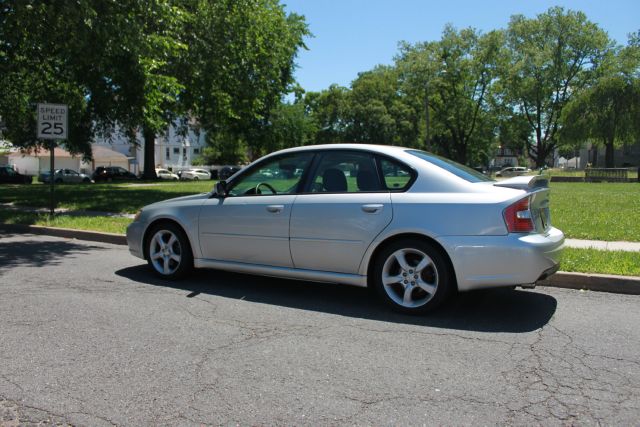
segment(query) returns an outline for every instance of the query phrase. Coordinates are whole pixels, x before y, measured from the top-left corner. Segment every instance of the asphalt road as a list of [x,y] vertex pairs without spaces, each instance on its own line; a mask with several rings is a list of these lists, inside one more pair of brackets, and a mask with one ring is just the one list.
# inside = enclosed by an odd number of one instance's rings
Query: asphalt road
[[7,425],[36,423],[86,425],[152,425],[248,424],[285,425],[582,424],[634,425],[640,418],[640,297],[547,288],[528,291],[493,290],[463,295],[429,317],[409,317],[388,312],[364,289],[262,278],[203,270],[187,281],[172,284],[153,277],[141,260],[131,257],[125,247],[40,236],[0,236],[0,423]]

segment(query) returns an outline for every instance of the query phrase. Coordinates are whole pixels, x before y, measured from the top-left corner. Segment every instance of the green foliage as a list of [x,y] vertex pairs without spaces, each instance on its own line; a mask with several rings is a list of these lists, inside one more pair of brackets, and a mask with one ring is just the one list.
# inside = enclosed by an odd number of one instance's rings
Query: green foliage
[[535,161],[537,167],[543,166],[547,158],[559,144],[558,133],[561,126],[561,116],[563,109],[574,95],[589,85],[594,80],[594,73],[611,43],[606,33],[595,24],[588,21],[583,12],[567,11],[559,7],[554,7],[534,18],[527,18],[521,15],[512,16],[506,33],[509,55],[508,62],[502,71],[501,82],[504,99],[516,113],[521,114],[527,119],[532,137],[528,137],[525,141],[529,156]]
[[406,91],[414,94],[424,100],[423,105],[430,110],[425,112],[425,116],[429,117],[429,134],[427,144],[435,146],[437,152],[462,163],[475,162],[484,157],[494,139],[496,120],[490,106],[492,95],[491,88],[497,74],[499,60],[503,55],[503,32],[493,31],[483,35],[471,28],[465,29],[459,31],[450,26],[445,26],[441,41],[418,44],[414,46],[403,44],[397,63],[402,72]]
[[315,137],[315,142],[319,144],[344,142],[346,139],[346,131],[348,124],[347,116],[349,107],[348,100],[350,89],[336,85],[331,85],[329,88],[320,92],[309,92],[304,95],[303,102],[305,106],[305,111],[312,116],[314,121],[318,127]]
[[633,143],[640,138],[640,127],[638,119],[640,115],[640,47],[630,43],[628,47],[612,49],[605,58],[604,63],[598,68],[598,77],[594,84],[575,96],[573,100],[568,104],[563,112],[563,121],[564,125],[561,131],[562,142],[575,145],[588,140],[598,144],[602,143],[606,148],[605,160],[607,167],[614,167],[614,148],[625,143]]
[[561,270],[566,271],[587,273],[610,274],[628,276],[640,276],[640,253],[636,252],[610,251],[606,251],[590,249],[564,248],[561,258]]

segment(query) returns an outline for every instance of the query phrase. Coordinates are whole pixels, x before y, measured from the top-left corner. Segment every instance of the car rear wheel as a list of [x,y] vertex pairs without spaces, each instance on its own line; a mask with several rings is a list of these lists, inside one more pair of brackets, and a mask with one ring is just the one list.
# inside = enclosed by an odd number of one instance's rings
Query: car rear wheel
[[200,180],[199,179],[199,177],[198,176],[194,176],[193,180],[196,181]]
[[168,223],[156,225],[151,231],[149,239],[147,243],[147,259],[148,263],[154,272],[159,276],[166,279],[178,279],[184,276],[192,270],[193,266],[193,257],[188,239],[183,230],[174,224]]
[[430,311],[441,305],[453,288],[452,277],[448,262],[440,251],[428,243],[415,239],[403,239],[390,244],[384,248],[375,260],[376,264],[373,270],[373,285],[380,298],[397,311],[410,314],[418,314]]

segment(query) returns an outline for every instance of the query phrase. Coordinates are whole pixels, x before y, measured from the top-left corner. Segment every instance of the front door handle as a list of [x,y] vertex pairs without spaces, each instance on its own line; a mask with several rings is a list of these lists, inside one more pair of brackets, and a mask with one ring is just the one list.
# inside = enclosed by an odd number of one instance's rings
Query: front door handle
[[284,209],[284,205],[268,205],[266,208],[267,211],[271,213],[277,213],[275,214],[281,213]]
[[383,210],[383,205],[381,204],[365,204],[367,205],[362,205],[362,210],[366,213],[375,214],[373,213],[378,213]]

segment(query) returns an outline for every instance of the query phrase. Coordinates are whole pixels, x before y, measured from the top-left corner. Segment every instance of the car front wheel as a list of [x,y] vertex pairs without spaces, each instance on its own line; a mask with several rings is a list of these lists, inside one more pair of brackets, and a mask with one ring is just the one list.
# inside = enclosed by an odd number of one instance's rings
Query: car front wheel
[[376,259],[373,271],[373,285],[380,298],[397,311],[410,314],[418,314],[430,311],[439,306],[448,296],[453,288],[453,278],[448,263],[442,253],[429,243],[415,239],[402,239],[391,244],[382,250]]
[[154,272],[159,276],[163,278],[172,280],[182,278],[192,270],[193,266],[193,257],[188,239],[184,232],[177,225],[169,223],[156,225],[151,231],[149,239],[147,243],[148,253],[147,259],[148,263]]

